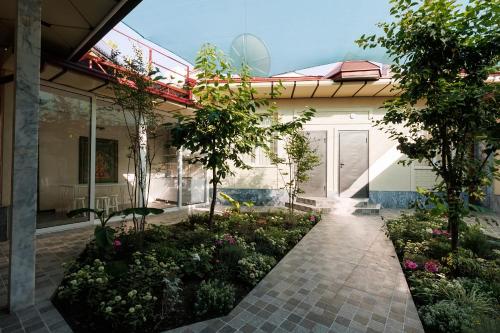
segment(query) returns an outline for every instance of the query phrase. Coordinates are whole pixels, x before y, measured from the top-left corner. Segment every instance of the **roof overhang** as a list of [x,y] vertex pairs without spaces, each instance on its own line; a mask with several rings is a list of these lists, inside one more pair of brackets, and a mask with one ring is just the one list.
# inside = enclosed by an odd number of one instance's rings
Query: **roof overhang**
[[[81,64],[63,60],[45,60],[42,66],[40,76],[42,82],[48,82],[73,89],[95,94],[100,97],[105,98],[113,98],[113,90],[111,84],[113,84],[114,78],[101,72],[89,68]],[[176,100],[160,94],[154,94],[156,97],[156,108],[161,111],[167,112],[171,112],[184,109],[188,109],[192,106],[187,103],[183,103],[184,100]]]
[[[402,92],[397,88],[397,83],[394,79],[388,78],[382,78],[378,80],[368,80],[340,82],[336,82],[330,79],[326,79],[319,77],[281,77],[277,78],[255,78],[251,80],[251,85],[255,92],[252,97],[257,98],[291,99],[306,98],[324,98],[357,97],[391,97],[396,96]],[[278,90],[280,94],[273,96]],[[231,84],[237,86],[238,82]],[[281,85],[282,88],[277,88]]]
[[[41,25],[42,53],[51,56],[72,61],[77,61],[110,30],[132,10],[142,0],[42,0],[42,18]],[[1,0],[0,5],[0,47],[4,49],[13,50],[15,33],[17,0]]]

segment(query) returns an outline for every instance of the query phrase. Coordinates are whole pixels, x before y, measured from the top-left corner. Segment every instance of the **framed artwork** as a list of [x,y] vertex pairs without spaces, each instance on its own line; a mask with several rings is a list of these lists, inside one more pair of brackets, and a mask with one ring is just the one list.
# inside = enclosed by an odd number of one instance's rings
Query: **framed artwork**
[[[96,150],[95,181],[97,183],[118,183],[118,140],[97,138],[96,141]],[[79,139],[79,184],[88,184],[90,152],[89,151],[89,142],[88,137],[81,136]]]

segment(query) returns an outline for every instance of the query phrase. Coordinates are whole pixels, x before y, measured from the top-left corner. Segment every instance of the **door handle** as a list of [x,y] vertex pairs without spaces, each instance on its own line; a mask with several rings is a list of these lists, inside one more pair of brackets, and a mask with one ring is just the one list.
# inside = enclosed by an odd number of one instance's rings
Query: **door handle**
[[340,163],[340,167],[341,169],[344,165],[344,163]]

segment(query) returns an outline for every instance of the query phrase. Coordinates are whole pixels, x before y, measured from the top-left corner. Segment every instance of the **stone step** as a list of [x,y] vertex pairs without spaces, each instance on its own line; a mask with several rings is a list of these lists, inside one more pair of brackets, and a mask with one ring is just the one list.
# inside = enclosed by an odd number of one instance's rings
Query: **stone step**
[[299,196],[295,199],[297,203],[320,207],[329,207],[333,205],[334,204],[334,200],[326,198],[316,197],[309,197]]
[[[313,212],[325,214],[331,212],[332,208],[330,207],[312,205],[298,202],[297,201],[294,205],[294,209],[301,211],[308,212]],[[289,203],[287,201],[284,206],[289,207]]]
[[377,204],[369,203],[367,199],[366,201],[362,201],[358,203],[354,206],[354,210],[353,214],[358,215],[380,215],[381,204]]

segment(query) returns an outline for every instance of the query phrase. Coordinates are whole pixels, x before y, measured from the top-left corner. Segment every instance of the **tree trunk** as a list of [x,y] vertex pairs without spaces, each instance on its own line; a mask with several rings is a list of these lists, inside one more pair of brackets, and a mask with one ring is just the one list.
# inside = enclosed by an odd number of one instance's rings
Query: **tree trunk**
[[448,229],[451,234],[451,241],[452,251],[455,252],[458,250],[458,244],[459,226],[461,218],[460,208],[460,191],[453,188],[449,188],[447,192],[447,199],[449,207],[448,220]]
[[209,227],[212,228],[216,201],[217,193],[217,185],[216,168],[212,169],[213,173],[212,180],[213,185],[212,194],[212,199],[210,208],[209,219]]

